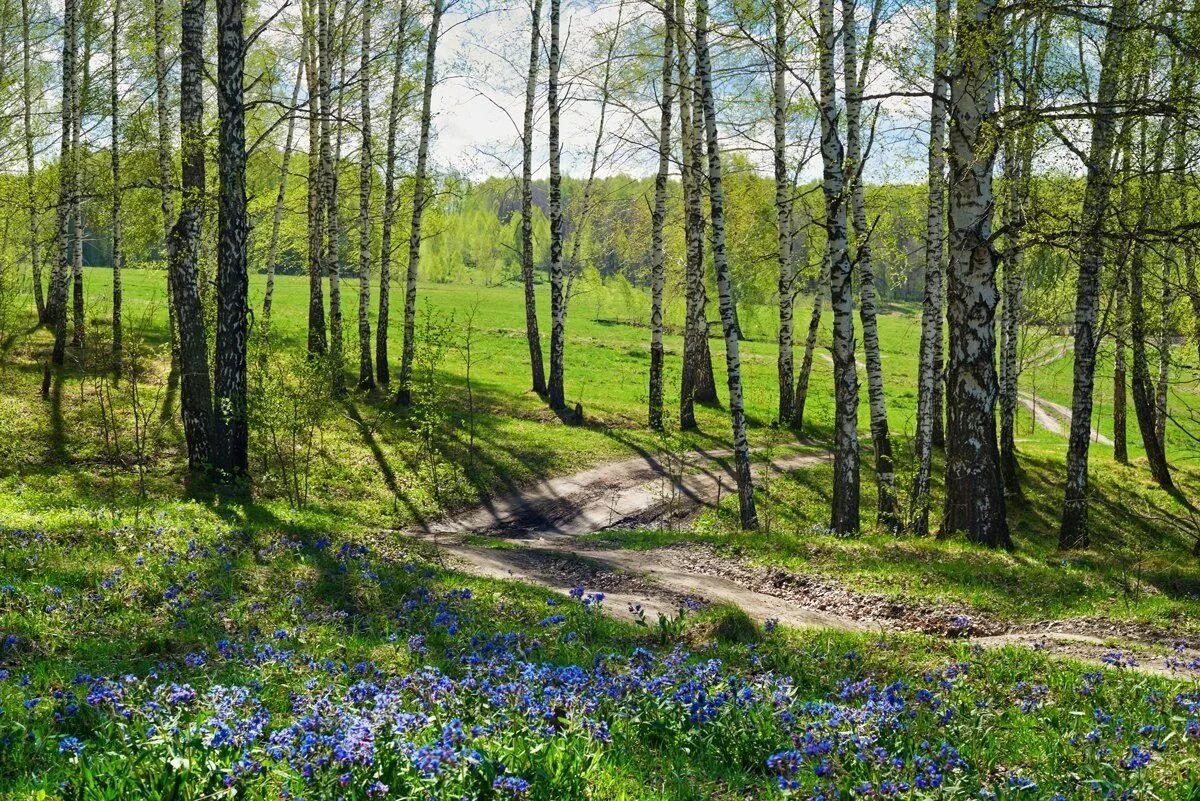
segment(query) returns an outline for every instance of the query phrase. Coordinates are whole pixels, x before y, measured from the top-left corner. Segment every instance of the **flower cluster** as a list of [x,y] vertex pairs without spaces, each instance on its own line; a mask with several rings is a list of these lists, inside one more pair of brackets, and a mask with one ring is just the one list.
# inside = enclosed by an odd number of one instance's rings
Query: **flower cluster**
[[[417,560],[376,554],[362,544],[280,538],[262,543],[237,531],[211,541],[160,531],[139,542],[120,565],[105,565],[78,587],[16,580],[0,589],[0,621],[24,625],[4,638],[0,674],[0,764],[27,764],[81,795],[121,796],[120,782],[134,769],[124,755],[138,752],[151,763],[177,765],[197,787],[220,787],[249,798],[551,798],[579,796],[617,742],[628,753],[653,748],[744,769],[765,791],[809,799],[931,797],[944,793],[1010,798],[1141,793],[1192,765],[1200,745],[1200,692],[1130,692],[1124,674],[1096,670],[1059,683],[1042,676],[1000,677],[976,661],[953,661],[935,670],[891,676],[879,668],[888,644],[814,651],[797,664],[780,636],[727,653],[690,652],[676,639],[660,648],[617,645],[602,636],[604,594],[576,587],[567,599],[530,603],[461,586]],[[157,649],[165,656],[58,676],[38,665],[53,632],[120,637],[152,620],[162,621],[177,647]],[[1028,770],[1017,754],[988,755],[987,732],[1029,727],[1035,715],[1074,769],[1068,776]],[[56,557],[48,537],[29,533],[3,540],[2,559],[41,564]],[[234,566],[275,571],[258,588]]]

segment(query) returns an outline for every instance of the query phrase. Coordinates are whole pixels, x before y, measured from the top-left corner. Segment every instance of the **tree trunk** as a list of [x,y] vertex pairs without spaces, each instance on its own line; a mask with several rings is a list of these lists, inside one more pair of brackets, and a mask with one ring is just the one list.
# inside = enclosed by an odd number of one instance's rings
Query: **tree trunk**
[[681,141],[681,181],[683,189],[685,210],[685,285],[686,303],[683,364],[681,382],[680,430],[693,430],[697,428],[694,409],[695,402],[710,402],[716,399],[715,382],[708,339],[707,300],[704,271],[704,222],[701,187],[703,147],[697,123],[701,115],[687,55],[686,12],[683,0],[678,0],[675,10],[677,39],[679,99]]
[[218,157],[219,177],[219,237],[217,285],[218,309],[217,315],[215,392],[220,412],[215,420],[219,456],[216,466],[233,475],[245,474],[248,468],[248,427],[246,403],[247,379],[248,306],[246,157],[244,87],[244,0],[217,0],[218,67],[217,84],[220,114]]
[[358,387],[363,390],[370,390],[374,385],[369,313],[370,309],[370,286],[371,244],[370,202],[373,173],[373,152],[371,136],[370,88],[371,54],[371,28],[372,0],[363,0],[360,64],[360,96],[361,140],[359,174],[359,284],[358,329],[360,368]]
[[847,241],[847,217],[842,143],[839,136],[835,72],[835,50],[837,39],[833,18],[833,0],[820,0],[818,5],[821,145],[827,241],[827,258],[830,269],[835,405],[834,464],[831,518],[831,530],[841,535],[859,531],[859,493],[858,392],[853,315],[852,270]]
[[[1178,121],[1179,129],[1176,135],[1174,169],[1178,220],[1190,220],[1190,205],[1187,186],[1187,147],[1189,143],[1185,116],[1179,116]],[[1200,280],[1197,276],[1195,248],[1190,242],[1182,248],[1182,279],[1186,285],[1186,292],[1196,321],[1193,326],[1198,348],[1200,348]],[[1195,80],[1188,77],[1184,86],[1187,95],[1191,95],[1195,88]],[[1196,547],[1200,550],[1200,538]]]
[[[159,190],[159,198],[164,249],[169,249],[169,242],[175,221],[172,188],[174,174],[169,105],[168,69],[166,55],[165,0],[153,0],[153,37],[155,88],[155,107],[157,119],[157,159]],[[174,292],[171,287],[172,271],[167,269],[167,282],[168,329],[170,342],[172,375],[176,374],[179,363],[179,344],[177,328],[177,316],[174,305]]]
[[[1166,244],[1163,251],[1159,330],[1158,334],[1159,370],[1156,392],[1156,437],[1165,456],[1166,450],[1166,427],[1169,415],[1168,394],[1171,366],[1171,331],[1173,320],[1173,309],[1176,298],[1175,272],[1179,250],[1173,237]],[[1187,221],[1186,183],[1187,171],[1187,148],[1188,125],[1185,117],[1181,114],[1175,118],[1172,139],[1173,160],[1172,173],[1173,178],[1172,185],[1176,220]],[[1179,96],[1181,73],[1176,63],[1174,71],[1172,94]]]
[[323,103],[326,111],[322,121],[322,182],[326,240],[323,261],[329,281],[329,358],[332,377],[332,392],[339,397],[345,390],[343,315],[340,288],[342,265],[341,255],[340,178],[342,154],[346,65],[349,27],[348,20],[343,20],[343,36],[336,49],[339,68],[336,110],[333,109],[330,80],[334,54],[333,35],[335,24],[333,17],[337,6],[335,0],[322,0],[327,10],[324,26],[324,68]]
[[792,233],[790,214],[792,202],[786,157],[786,129],[787,93],[786,79],[787,37],[787,7],[784,0],[773,0],[774,29],[773,64],[773,152],[777,239],[779,313],[777,371],[778,383],[778,421],[784,425],[792,419],[795,403],[793,367],[793,338],[794,272],[790,249]]
[[307,260],[309,283],[307,349],[309,356],[324,355],[328,349],[324,299],[324,262],[325,216],[323,192],[323,164],[321,156],[321,129],[326,111],[326,99],[322,91],[322,68],[329,55],[323,51],[327,46],[320,31],[323,17],[328,13],[319,4],[318,0],[302,0],[303,28],[302,33],[305,43],[308,102],[307,205]]
[[1117,462],[1123,464],[1129,464],[1127,440],[1127,372],[1126,359],[1127,337],[1126,305],[1127,283],[1123,264],[1119,264],[1114,282],[1113,291],[1115,299],[1114,346],[1113,406],[1112,416],[1113,422],[1114,457]]
[[54,329],[53,364],[60,366],[64,364],[67,329],[68,275],[72,261],[70,237],[74,199],[76,193],[74,161],[75,153],[72,144],[76,83],[79,0],[65,0],[63,29],[61,131],[59,170],[60,188],[56,213],[58,257],[51,274],[49,305],[49,314]]
[[84,233],[82,203],[82,192],[84,159],[82,153],[82,125],[83,105],[90,94],[92,42],[86,16],[82,16],[77,25],[82,36],[83,54],[79,67],[82,71],[82,83],[76,82],[74,87],[75,91],[72,101],[72,143],[73,159],[72,163],[74,191],[72,195],[72,346],[76,348],[85,347],[86,329],[83,269],[83,247]]
[[[1200,278],[1197,272],[1195,250],[1190,246],[1185,248],[1183,257],[1187,284],[1187,292],[1195,320],[1200,321]],[[1180,191],[1181,219],[1189,219],[1189,205],[1186,191]],[[1198,353],[1200,359],[1200,322],[1194,324],[1194,332]]]
[[990,130],[996,96],[996,0],[976,0],[959,9],[956,66],[952,73],[950,115],[950,185],[949,189],[950,253],[947,287],[949,341],[946,448],[946,503],[941,532],[946,535],[963,530],[971,541],[990,546],[1011,547],[996,436],[997,380],[995,362],[996,267],[991,242],[993,209],[992,178],[996,141]]
[[532,391],[543,396],[547,391],[536,309],[536,298],[534,286],[533,213],[533,122],[535,106],[537,76],[539,68],[540,28],[543,0],[533,0],[531,15],[530,55],[526,82],[522,142],[523,150],[521,196],[522,275],[525,297],[526,335],[529,347]]
[[792,425],[798,433],[803,433],[804,415],[812,368],[817,342],[825,292],[830,282],[827,255],[822,257],[821,268],[813,298],[805,342],[805,346],[798,377],[792,421]]
[[548,391],[548,403],[552,410],[566,409],[564,383],[564,352],[566,299],[564,289],[563,238],[560,161],[561,157],[559,87],[560,47],[560,13],[561,0],[551,0],[551,37],[549,53],[549,200],[551,244],[550,255],[551,334]]
[[[1000,417],[1000,456],[1001,474],[1007,496],[1016,501],[1024,500],[1020,483],[1015,434],[1019,374],[1018,353],[1024,282],[1023,270],[1026,220],[1026,205],[1032,173],[1033,126],[1026,124],[1006,133],[1003,139],[1007,200],[1005,204],[1006,249],[1002,257],[1003,289],[999,399]],[[1010,106],[1019,102],[1027,107],[1036,103],[1042,80],[1043,68],[1049,40],[1041,17],[1030,29],[1027,24],[1021,24],[1018,52],[1020,74],[1007,74],[1004,86],[1005,103]],[[1016,93],[1019,87],[1021,94],[1018,100]]]
[[864,339],[863,344],[867,377],[870,425],[875,461],[879,523],[890,530],[898,530],[900,523],[897,508],[894,466],[884,392],[882,365],[876,315],[875,284],[870,239],[871,233],[866,214],[864,192],[861,178],[864,160],[861,138],[863,79],[869,69],[869,53],[879,14],[879,0],[873,6],[866,51],[859,66],[854,0],[842,0],[843,26],[842,30],[846,120],[847,134],[846,172],[849,184],[856,252],[854,262],[859,269],[860,315]]
[[708,154],[708,177],[711,225],[711,244],[726,350],[727,381],[732,432],[736,482],[738,491],[740,524],[743,530],[754,530],[758,524],[756,513],[743,402],[738,333],[734,323],[731,279],[726,251],[723,189],[712,75],[707,41],[708,29],[708,0],[696,0],[696,64],[704,113],[706,141]]
[[[1001,317],[1001,342],[999,396],[1000,426],[1000,462],[1001,476],[1007,496],[1015,501],[1022,498],[1016,449],[1015,424],[1018,395],[1018,374],[1017,355],[1023,280],[1021,274],[1022,253],[1019,245],[1012,245],[1001,259],[1003,274],[1003,301]],[[1019,231],[1020,223],[1010,219],[1009,224]],[[1009,177],[1010,194],[1014,194],[1011,182],[1016,179]],[[1012,213],[1012,202],[1017,201],[1014,197],[1007,208]]]
[[1155,400],[1155,435],[1161,450],[1165,453],[1165,439],[1168,416],[1168,391],[1171,365],[1170,346],[1171,311],[1174,300],[1174,294],[1172,285],[1171,268],[1175,255],[1175,248],[1168,243],[1163,256],[1162,263],[1160,310],[1157,343],[1159,361]]
[[[935,366],[935,381],[932,399],[933,423],[931,442],[934,447],[944,448],[945,444],[946,411],[945,404],[946,385],[947,381],[945,350],[945,335],[934,342],[934,352],[932,361]],[[945,258],[939,268],[942,278],[941,282],[942,320],[939,326],[944,332],[946,307],[946,277],[948,262]]]
[[1164,452],[1155,431],[1156,415],[1153,384],[1150,373],[1146,345],[1146,312],[1144,306],[1144,274],[1147,267],[1145,256],[1146,245],[1142,238],[1143,233],[1152,221],[1152,214],[1159,196],[1159,177],[1162,171],[1168,121],[1163,120],[1158,136],[1153,164],[1146,165],[1144,140],[1142,162],[1143,166],[1142,193],[1139,199],[1141,208],[1132,253],[1130,272],[1130,333],[1132,356],[1132,394],[1137,420],[1152,478],[1163,489],[1174,492],[1175,488]]
[[[298,64],[289,111],[289,117],[284,149],[282,155],[280,171],[280,182],[274,205],[271,230],[266,263],[267,273],[260,327],[264,358],[269,341],[274,283],[277,264],[279,238],[293,147],[300,87],[304,76],[306,56],[302,54]],[[308,44],[304,43],[301,49],[306,49]]]
[[1143,245],[1137,242],[1133,248],[1130,275],[1130,335],[1132,350],[1132,395],[1138,424],[1152,477],[1159,486],[1169,491],[1174,491],[1174,485],[1165,456],[1155,433],[1156,415],[1154,405],[1154,388],[1150,374],[1146,346],[1146,334],[1143,280],[1143,272],[1146,268]]
[[1059,547],[1065,549],[1086,547],[1089,543],[1088,514],[1088,467],[1096,359],[1100,336],[1098,331],[1101,277],[1105,253],[1105,233],[1112,200],[1113,178],[1113,152],[1117,132],[1114,115],[1119,93],[1119,72],[1123,66],[1127,22],[1133,9],[1133,0],[1119,0],[1112,10],[1102,58],[1095,119],[1092,128],[1083,205],[1079,271],[1076,294],[1072,415],[1067,457],[1067,471],[1063,513],[1059,535]]
[[32,22],[30,0],[21,0],[22,16],[22,90],[27,200],[29,208],[29,253],[31,265],[35,306],[39,325],[48,325],[51,321],[44,294],[37,211],[39,204],[35,187],[34,143],[32,124],[33,90],[31,67],[31,48]]
[[[1008,199],[1005,205],[1006,249],[1001,262],[1003,270],[1003,302],[1001,322],[1001,349],[999,394],[1000,422],[1000,462],[1002,479],[1007,497],[1017,501],[1023,500],[1016,447],[1015,427],[1019,376],[1018,353],[1024,283],[1023,266],[1027,217],[1025,209],[1031,183],[1035,127],[1027,123],[1004,135],[1004,166]],[[1021,23],[1018,53],[1020,74],[1007,74],[1004,90],[1007,105],[1020,103],[1029,108],[1037,103],[1043,80],[1044,65],[1050,39],[1043,14],[1031,23]],[[1020,88],[1020,98],[1014,93]]]
[[204,209],[205,177],[204,104],[203,96],[205,0],[185,0],[181,15],[182,37],[180,52],[180,110],[182,195],[180,212],[174,223],[168,242],[168,267],[171,272],[170,284],[174,296],[178,326],[181,379],[181,407],[190,471],[206,469],[215,460],[213,408],[209,373],[208,347],[198,284],[197,261]]
[[396,146],[402,106],[404,102],[401,89],[407,40],[406,29],[408,9],[407,0],[402,0],[394,48],[393,76],[389,106],[389,115],[384,183],[384,204],[382,221],[380,283],[376,338],[376,376],[378,384],[385,387],[390,381],[388,354],[390,311],[391,264],[393,253],[392,237],[397,205],[396,192]]
[[666,199],[671,143],[671,112],[674,99],[674,73],[673,69],[675,26],[673,2],[669,1],[663,6],[664,26],[664,37],[661,87],[658,170],[656,175],[651,237],[651,311],[650,320],[651,332],[648,419],[652,430],[663,430],[663,333],[662,310],[665,279],[663,230],[666,212]]
[[921,337],[919,351],[918,391],[915,436],[916,470],[912,494],[911,529],[916,536],[927,536],[929,532],[930,492],[932,470],[932,448],[942,438],[934,436],[940,429],[941,408],[940,399],[944,307],[942,266],[943,255],[945,181],[945,146],[947,75],[950,29],[950,0],[937,0],[935,23],[933,81],[928,152],[927,209],[924,249],[925,258]]
[[441,18],[444,8],[443,0],[433,0],[431,21],[427,37],[427,46],[425,62],[419,144],[414,180],[413,207],[409,243],[409,256],[406,283],[402,358],[399,389],[396,396],[396,402],[405,405],[411,402],[411,377],[415,352],[415,320],[422,220],[427,194],[428,155],[432,94],[435,79],[436,55]]
[[111,39],[111,79],[110,94],[111,150],[112,203],[111,208],[112,276],[112,356],[114,373],[119,376],[122,369],[122,299],[121,275],[123,264],[122,239],[122,203],[120,145],[119,87],[118,78],[119,68],[121,16],[122,11],[121,0],[113,0]]

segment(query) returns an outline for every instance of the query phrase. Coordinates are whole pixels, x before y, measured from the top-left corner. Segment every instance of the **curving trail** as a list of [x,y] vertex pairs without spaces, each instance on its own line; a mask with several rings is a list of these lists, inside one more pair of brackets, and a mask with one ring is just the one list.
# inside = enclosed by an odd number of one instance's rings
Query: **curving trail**
[[[683,454],[660,456],[647,453],[637,457],[603,464],[572,475],[550,478],[513,493],[507,493],[450,518],[428,524],[419,532],[425,535],[450,534],[494,534],[526,540],[548,540],[578,536],[614,528],[654,524],[688,515],[737,490],[731,467],[731,451],[693,451]],[[757,479],[767,470],[777,473],[818,464],[832,458],[828,453],[790,453],[773,458],[768,465],[755,465]]]
[[[689,599],[737,606],[758,623],[772,619],[797,628],[828,628],[851,631],[914,631],[958,639],[987,647],[1023,646],[1092,663],[1103,663],[1119,640],[1125,654],[1135,654],[1140,664],[1129,669],[1164,675],[1200,677],[1200,670],[1168,669],[1164,661],[1171,651],[1163,637],[1117,636],[1087,622],[1053,621],[1020,627],[971,617],[968,609],[914,605],[856,591],[830,579],[744,564],[702,546],[677,545],[643,550],[625,549],[586,535],[623,528],[672,527],[736,490],[725,451],[696,451],[664,458],[649,454],[593,467],[572,475],[548,479],[519,492],[508,493],[459,514],[406,533],[440,547],[455,568],[483,577],[525,581],[565,594],[578,585],[605,593],[608,613],[621,617],[672,615]],[[784,471],[810,467],[829,460],[829,453],[789,452],[756,467],[756,480]],[[1200,652],[1190,651],[1174,655],[1183,661],[1200,660]],[[480,545],[481,535],[494,541]]]

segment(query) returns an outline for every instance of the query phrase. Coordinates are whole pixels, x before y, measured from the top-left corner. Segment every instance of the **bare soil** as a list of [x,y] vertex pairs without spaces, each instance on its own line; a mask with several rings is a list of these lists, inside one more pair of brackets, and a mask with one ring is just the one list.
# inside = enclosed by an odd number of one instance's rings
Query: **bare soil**
[[[441,547],[455,567],[480,576],[521,580],[564,593],[577,586],[605,593],[609,613],[622,617],[673,615],[687,601],[736,605],[758,623],[773,620],[798,628],[831,628],[840,630],[917,632],[988,647],[1023,646],[1061,657],[1166,675],[1200,677],[1200,671],[1183,665],[1200,662],[1200,650],[1178,647],[1170,630],[1096,618],[1018,624],[990,618],[964,606],[918,603],[855,590],[830,577],[750,564],[702,545],[686,544],[646,550],[625,549],[581,536],[609,530],[679,524],[736,489],[731,471],[731,455],[724,451],[699,451],[663,457],[650,454],[597,466],[569,476],[551,478],[408,533]],[[830,455],[792,452],[756,466],[756,472],[802,469],[828,460]],[[494,547],[469,542],[474,534],[502,540]]]

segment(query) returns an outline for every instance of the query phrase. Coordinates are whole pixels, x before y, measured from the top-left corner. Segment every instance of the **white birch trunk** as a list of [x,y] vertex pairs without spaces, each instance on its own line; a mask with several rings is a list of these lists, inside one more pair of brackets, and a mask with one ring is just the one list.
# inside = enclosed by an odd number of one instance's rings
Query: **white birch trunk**
[[551,0],[550,12],[551,22],[548,93],[549,113],[549,171],[550,253],[551,334],[550,341],[550,365],[548,385],[548,403],[551,409],[558,411],[566,409],[564,382],[565,319],[566,307],[563,256],[563,230],[560,161],[561,157],[559,79],[560,61],[560,30],[561,0]]
[[696,0],[696,46],[697,76],[700,83],[705,122],[705,131],[708,155],[708,175],[711,227],[711,243],[726,350],[727,383],[732,431],[736,482],[738,490],[740,523],[743,530],[753,530],[758,526],[751,472],[742,387],[738,333],[734,317],[732,285],[726,250],[723,187],[712,73],[708,48],[708,0]]
[[533,144],[534,128],[533,124],[536,96],[536,84],[540,63],[540,24],[544,0],[533,0],[531,11],[530,54],[526,81],[522,139],[523,153],[522,161],[521,202],[522,275],[524,291],[527,342],[529,350],[531,373],[531,388],[537,394],[544,395],[547,390],[537,313],[534,280],[533,215]]
[[946,535],[962,530],[974,542],[991,546],[1011,547],[999,464],[995,412],[997,397],[995,314],[998,297],[995,262],[991,239],[994,204],[992,180],[997,141],[990,129],[996,101],[996,50],[1000,43],[995,0],[975,0],[960,7],[950,103],[950,185],[949,189],[950,255],[947,279],[947,319],[949,331],[946,450],[946,502],[941,531]]
[[422,222],[427,190],[427,179],[432,93],[435,79],[436,57],[440,25],[444,6],[443,0],[433,0],[433,9],[427,40],[419,140],[414,183],[413,207],[409,241],[409,256],[406,280],[402,358],[399,389],[396,396],[397,403],[406,404],[411,402],[411,377],[415,352],[415,322],[417,281],[419,268]]
[[656,175],[651,237],[651,308],[650,323],[651,331],[648,415],[650,429],[659,430],[663,429],[663,329],[662,312],[665,277],[665,260],[663,231],[666,212],[666,196],[671,145],[671,116],[674,94],[673,48],[675,35],[674,3],[669,0],[663,5],[664,37],[661,87],[658,170]]
[[859,504],[860,500],[858,422],[858,386],[853,315],[852,270],[847,241],[847,214],[842,141],[839,137],[835,71],[835,51],[837,39],[833,16],[833,0],[818,0],[819,98],[827,254],[830,272],[835,402],[834,465],[830,529],[837,534],[856,533],[860,527]]
[[876,291],[870,239],[871,233],[867,219],[862,174],[865,156],[862,145],[862,101],[865,77],[870,65],[870,52],[880,10],[878,0],[873,5],[866,48],[860,64],[857,41],[857,25],[854,0],[843,0],[843,60],[847,138],[846,165],[856,251],[854,261],[859,271],[860,317],[864,339],[863,348],[867,378],[870,426],[875,461],[878,519],[881,525],[893,531],[898,529],[900,524],[897,508],[894,466],[885,400],[875,295]]
[[369,315],[370,311],[371,277],[371,236],[370,213],[371,186],[373,179],[373,154],[371,124],[371,28],[372,0],[363,0],[360,64],[360,98],[361,138],[359,176],[359,209],[358,217],[359,239],[359,256],[358,331],[360,371],[358,385],[360,389],[368,390],[374,387],[374,373]]
[[943,337],[944,306],[942,265],[943,254],[945,180],[945,137],[948,83],[946,77],[950,30],[950,0],[937,0],[935,21],[933,79],[928,154],[927,205],[922,323],[919,360],[917,412],[915,438],[916,466],[910,520],[910,530],[919,537],[929,534],[930,493],[935,424],[941,413],[940,404],[936,402],[941,380],[941,345]]
[[384,202],[381,226],[381,257],[375,357],[377,383],[383,387],[390,383],[390,371],[388,357],[390,311],[391,265],[394,251],[392,236],[397,208],[396,183],[397,139],[403,102],[402,77],[407,44],[406,32],[408,13],[408,0],[402,0],[400,9],[395,42],[392,81],[389,108],[386,160],[384,170]]

